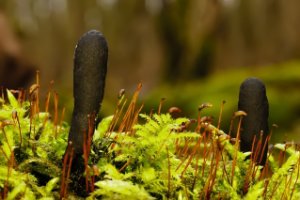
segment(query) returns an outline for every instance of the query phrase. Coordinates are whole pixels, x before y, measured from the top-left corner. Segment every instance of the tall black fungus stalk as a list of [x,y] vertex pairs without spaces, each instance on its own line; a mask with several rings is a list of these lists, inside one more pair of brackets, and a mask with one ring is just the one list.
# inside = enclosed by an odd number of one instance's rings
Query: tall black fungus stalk
[[[268,100],[266,94],[266,89],[264,83],[260,80],[256,78],[248,78],[241,84],[240,89],[239,97],[238,110],[243,110],[248,114],[243,118],[241,126],[242,128],[241,137],[241,141],[240,145],[241,151],[246,152],[251,151],[253,140],[256,134],[256,141],[260,140],[259,139],[262,132],[263,133],[261,149],[258,152],[258,164],[263,165],[265,164],[267,158],[268,146],[263,150],[263,145],[265,144],[267,135],[269,134],[268,120],[269,110]],[[259,160],[262,154],[263,157],[260,163]],[[254,150],[254,152],[257,147],[257,142],[256,143]]]
[[69,135],[69,145],[71,141],[74,151],[73,162],[71,170],[71,177],[77,176],[81,176],[84,171],[83,146],[84,140],[88,139],[89,123],[88,116],[97,115],[99,111],[104,94],[105,80],[107,68],[108,48],[106,40],[100,32],[92,30],[83,35],[78,42],[75,50],[74,59],[74,78],[73,82],[74,86],[73,90],[74,100],[74,107]]

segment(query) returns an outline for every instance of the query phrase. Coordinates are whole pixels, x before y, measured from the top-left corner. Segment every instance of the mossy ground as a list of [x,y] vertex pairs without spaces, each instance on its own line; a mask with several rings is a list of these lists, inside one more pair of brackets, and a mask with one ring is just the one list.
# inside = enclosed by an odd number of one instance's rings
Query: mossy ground
[[[127,100],[125,96],[119,97],[114,115],[103,118],[93,134],[90,154],[84,154],[85,166],[85,172],[81,175],[85,180],[81,187],[87,191],[86,199],[259,199],[300,199],[300,193],[300,158],[297,145],[290,143],[273,145],[269,153],[268,161],[264,167],[254,164],[260,159],[260,155],[240,152],[238,139],[230,137],[229,133],[218,128],[219,123],[211,123],[210,118],[205,118],[212,108],[201,110],[196,117],[184,118],[176,118],[167,112],[163,112],[166,105],[158,106],[160,109],[147,114],[143,113],[143,104],[138,104],[137,98],[141,89],[140,84],[131,101]],[[38,87],[34,87],[29,93],[29,99],[21,98],[17,99],[8,91],[6,101],[1,97],[0,114],[1,127],[0,134],[1,147],[0,162],[0,186],[1,198],[8,199],[79,199],[82,193],[73,189],[75,183],[70,181],[69,169],[72,158],[72,150],[69,151],[69,159],[62,159],[66,149],[69,124],[63,121],[63,111],[58,111],[56,103],[54,113],[44,112],[50,109],[48,102],[45,109],[39,108],[38,93]],[[187,101],[189,94],[197,92],[191,85],[184,95],[177,98],[178,102]],[[220,108],[220,102],[230,95],[226,95],[215,105],[215,109]],[[252,149],[265,148],[261,143]],[[57,101],[54,94],[50,92],[53,97],[48,101]],[[236,112],[236,121],[243,116]],[[216,90],[225,86],[216,84]],[[206,93],[205,86],[199,91]]]

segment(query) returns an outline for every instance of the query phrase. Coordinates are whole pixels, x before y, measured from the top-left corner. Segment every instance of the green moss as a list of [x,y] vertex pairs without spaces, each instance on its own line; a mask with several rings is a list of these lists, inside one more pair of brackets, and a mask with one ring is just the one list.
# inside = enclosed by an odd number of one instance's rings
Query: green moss
[[[120,111],[125,99],[121,98],[114,117],[110,116],[104,118],[95,131],[90,155],[84,175],[88,184],[88,199],[199,199],[203,198],[218,199],[257,199],[299,199],[300,195],[299,166],[300,155],[294,144],[279,144],[274,146],[274,151],[280,152],[279,158],[273,154],[269,155],[268,167],[257,166],[249,159],[245,158],[251,154],[238,151],[238,143],[232,142],[230,137],[225,133],[211,124],[201,122],[195,131],[195,124],[187,118],[172,118],[170,114],[140,114],[136,104],[131,103],[127,110]],[[67,144],[67,136],[70,126],[65,122],[52,122],[50,113],[40,112],[34,112],[35,102],[19,102],[9,93],[9,101],[0,100],[0,148],[0,192],[1,198],[12,199],[58,199],[63,196],[73,199],[82,199],[71,185],[76,184],[63,179],[64,168],[69,166],[62,160]],[[185,90],[187,94],[176,99],[185,102],[188,95],[195,89],[191,86]],[[215,111],[209,108],[202,111],[203,116],[212,112],[218,113],[218,105]],[[228,84],[219,87],[219,91],[230,88],[230,90],[236,86]],[[69,185],[65,195],[61,194],[62,185]],[[203,86],[201,91],[211,95],[215,94]]]

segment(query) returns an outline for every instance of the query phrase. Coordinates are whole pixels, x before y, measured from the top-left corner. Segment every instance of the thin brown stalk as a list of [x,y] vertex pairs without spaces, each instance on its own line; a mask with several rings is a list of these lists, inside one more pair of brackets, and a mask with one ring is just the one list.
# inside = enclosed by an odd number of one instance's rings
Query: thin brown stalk
[[[270,199],[272,199],[276,191],[280,184],[280,182],[276,182],[274,186],[273,187],[271,194]],[[279,157],[281,156],[280,154]],[[266,189],[267,191],[267,188]]]
[[[208,154],[206,155],[210,155],[213,157],[210,160],[210,164],[211,168],[209,169],[209,173],[208,178],[204,187],[205,197],[206,199],[210,199],[210,196],[215,179],[218,166],[219,160],[219,158],[217,158],[217,152],[215,147],[214,142],[211,142],[210,149],[209,147]],[[216,161],[215,163],[213,162]]]
[[182,178],[187,169],[190,164],[191,164],[192,160],[194,157],[197,151],[197,150],[200,146],[201,140],[202,142],[202,137],[200,137],[197,142],[193,149],[192,153],[190,155],[189,159],[186,164],[181,174],[181,176]]
[[175,171],[179,171],[178,170],[188,158],[188,156],[183,158],[182,158],[180,163],[177,167]]
[[130,159],[128,159],[126,163],[119,169],[119,172],[122,172],[130,163]]
[[259,163],[261,163],[263,158],[265,149],[268,148],[267,146],[271,137],[271,135],[268,135],[265,140],[262,151],[261,150],[260,160],[259,158]]
[[113,116],[112,122],[111,122],[108,130],[106,135],[104,136],[109,137],[113,130],[115,130],[116,125],[117,125],[124,108],[127,102],[127,99],[124,100],[124,99],[123,95],[119,100],[117,104],[117,106],[115,112]]
[[187,156],[187,155],[189,148],[190,141],[191,140],[187,139],[185,140],[185,144],[183,148],[181,156],[182,155],[183,156]]
[[86,192],[92,191],[93,185],[92,187],[92,183],[88,180],[92,177],[90,177],[90,173],[88,164],[89,154],[90,154],[92,138],[94,131],[95,124],[94,123],[95,115],[94,113],[90,115],[88,115],[88,127],[87,138],[85,132],[84,134],[84,141],[83,146],[84,158],[85,170],[86,174],[85,178],[86,184]]
[[253,179],[255,178],[259,168],[257,167],[256,166],[256,165],[258,161],[258,156],[260,156],[262,144],[262,140],[261,138],[258,142],[256,150],[255,149],[254,160],[253,164],[254,170],[252,172],[252,179]]
[[123,119],[119,127],[118,132],[122,132],[125,131],[126,133],[128,125],[130,122],[132,113],[134,112],[135,104],[136,103],[131,102],[125,114],[124,115]]
[[221,104],[221,107],[219,115],[217,129],[219,129],[221,124],[223,111],[224,107],[224,106],[226,102],[224,99]]
[[60,199],[64,198],[63,197],[64,192],[66,183],[66,174],[65,176],[67,166],[67,162],[69,154],[69,146],[66,151],[66,153],[63,160],[63,167],[62,171],[61,186],[60,195]]
[[87,194],[88,192],[88,176],[87,161],[87,141],[85,132],[82,134],[84,135],[83,148],[83,150],[84,164],[86,176],[85,177],[85,184]]
[[20,105],[22,106],[22,105],[24,101],[24,91],[25,90],[22,89],[18,90],[18,95],[17,99]]
[[252,144],[251,151],[250,159],[251,163],[254,162],[254,150],[256,143],[256,138],[257,140],[256,135],[254,135]]
[[212,179],[210,187],[210,190],[212,190],[213,186],[214,186],[217,174],[217,172],[219,165],[221,157],[220,152],[216,151],[215,150],[216,157],[215,161],[214,170],[212,174]]
[[[144,105],[143,103],[138,110],[134,113],[134,116],[131,124],[130,125],[131,130],[133,126],[137,123],[139,114],[141,111]],[[130,132],[133,133],[130,135],[133,135],[134,132]]]
[[196,154],[195,158],[196,156],[196,161],[195,168],[194,177],[192,186],[192,190],[193,190],[196,184],[198,176],[199,170],[199,162],[200,156],[201,155],[197,154]]
[[[69,178],[70,176],[72,163],[74,150],[75,149],[71,148],[71,152],[68,165],[67,174],[66,180],[68,180],[69,180]],[[68,181],[66,183],[66,185],[64,193],[64,197],[68,196],[67,195],[68,187]]]
[[87,142],[88,146],[87,144],[88,155],[88,157],[91,149],[92,139],[94,133],[95,127],[95,120],[96,116],[94,112],[93,114],[89,115],[88,122],[88,140]]
[[8,194],[9,186],[9,179],[15,162],[14,155],[15,154],[11,154],[10,158],[7,163],[7,175],[6,180],[4,184],[3,199],[5,199],[7,194]]
[[85,183],[86,191],[88,194],[89,190],[89,169],[88,164],[89,152],[88,148],[89,148],[88,140],[89,136],[87,136],[85,130],[83,133],[84,138],[83,145],[83,150],[84,164],[86,176],[85,177]]
[[[32,133],[31,135],[32,131],[32,127],[33,115],[33,103],[30,99],[30,115],[29,130],[29,138],[27,139],[31,139],[32,137]],[[28,141],[29,143],[29,140]]]
[[149,115],[150,118],[152,118],[154,110],[152,109],[151,108]]
[[72,165],[73,154],[74,152],[72,145],[72,142],[69,142],[66,152],[66,153],[63,160],[63,167],[62,171],[61,186],[60,195],[60,199],[64,199],[66,197],[67,193],[68,186],[70,174],[71,169]]
[[91,192],[94,192],[95,188],[94,186],[95,182],[95,176],[93,176],[95,175],[91,176],[90,186],[91,190]]
[[36,91],[36,113],[39,113],[39,93],[40,79],[40,73],[38,69],[36,72],[36,83],[38,87]]
[[251,175],[253,172],[255,165],[255,161],[254,163],[253,156],[254,148],[256,141],[256,135],[254,135],[254,136],[251,149],[250,162],[249,166],[248,167],[246,175],[244,184],[243,188],[243,192],[245,195],[248,191],[249,187],[249,183],[251,182],[250,178],[252,177]]
[[271,193],[271,195],[269,199],[273,199],[273,197],[278,188],[280,184],[279,182],[276,182]]
[[212,166],[209,170],[208,180],[207,178],[206,183],[204,187],[205,197],[206,199],[210,199],[211,189],[211,185],[213,178],[213,173],[215,172],[213,172],[215,168],[214,164],[213,166],[214,154],[213,156],[210,162],[211,162],[211,166]]
[[197,124],[195,132],[200,133],[201,125],[201,109],[198,109],[197,122]]
[[136,103],[140,92],[142,88],[142,83],[138,84],[137,88],[133,95],[132,99],[124,116],[119,128],[118,132],[124,132],[122,131],[129,132],[127,131],[131,130],[133,115],[134,117]]
[[51,81],[49,85],[49,88],[46,96],[45,105],[45,112],[48,112],[49,111],[49,107],[51,95],[51,93],[54,81]]
[[[266,162],[266,164],[264,168],[263,169],[262,174],[260,178],[261,180],[263,177],[267,177],[268,173],[269,175],[268,167],[269,169],[268,163],[270,162]],[[268,186],[269,182],[267,178],[265,181],[266,184],[264,186],[263,197],[266,198],[267,190],[268,190]],[[267,159],[268,161],[270,156],[271,156],[271,153],[270,151]]]
[[259,139],[257,144],[254,145],[256,145],[255,149],[254,158],[254,162],[257,163],[259,162],[259,157],[261,156],[262,150],[261,152],[262,147],[263,143],[262,145],[263,137],[263,132],[261,131],[260,135],[260,139]]
[[158,115],[160,115],[163,104],[166,99],[165,98],[161,98],[159,105],[158,111]]
[[224,159],[223,155],[223,151],[220,151],[221,156],[223,165],[223,175],[224,173],[226,177],[228,182],[230,181],[229,175],[226,169],[226,159]]
[[290,173],[289,179],[287,176],[286,179],[288,179],[284,186],[284,189],[281,196],[281,199],[287,199],[287,194],[290,192],[288,192],[292,182],[293,174],[293,173],[295,169],[293,167],[293,169]]
[[206,166],[206,151],[207,145],[206,134],[206,130],[203,135],[203,142],[204,146],[203,153],[203,157],[202,172],[202,176],[204,176],[204,174]]
[[230,121],[230,126],[228,134],[231,138],[232,137],[231,132],[232,134],[234,122],[235,117],[233,116]]
[[295,167],[296,169],[297,167],[297,172],[296,179],[292,188],[292,191],[290,195],[290,199],[292,199],[295,189],[296,191],[296,186],[299,178],[300,170],[300,156],[299,156],[297,164]]
[[20,144],[20,148],[22,145],[22,141],[23,141],[21,129],[20,123],[17,111],[13,111],[12,116],[13,120],[14,118],[14,123],[16,120],[18,127],[19,132]]
[[239,149],[240,137],[240,133],[242,118],[242,116],[240,116],[238,126],[236,139],[235,148],[235,153],[234,158],[232,162],[231,180],[231,184],[233,184],[233,181],[235,172],[235,168],[237,160],[237,156]]
[[57,137],[57,133],[58,117],[58,95],[55,91],[54,94],[54,122],[53,120],[54,126],[54,135],[56,139]]
[[121,116],[123,113],[123,112],[128,100],[126,99],[125,99],[123,104],[122,105],[120,110],[118,110],[118,113],[114,116],[116,116],[115,120],[112,121],[116,122],[111,124],[113,125],[112,128],[109,130],[111,131],[115,130],[115,126],[116,127],[118,123],[121,118]]
[[179,138],[175,139],[175,155],[176,153],[179,157],[179,152],[180,148],[179,143],[179,139],[177,139]]
[[168,188],[167,197],[168,199],[171,198],[171,168],[170,157],[168,147],[166,147],[168,162]]
[[3,156],[4,154],[4,156],[7,161],[9,161],[9,159],[5,152],[4,151],[2,147],[3,146],[0,146],[0,150],[2,154]]

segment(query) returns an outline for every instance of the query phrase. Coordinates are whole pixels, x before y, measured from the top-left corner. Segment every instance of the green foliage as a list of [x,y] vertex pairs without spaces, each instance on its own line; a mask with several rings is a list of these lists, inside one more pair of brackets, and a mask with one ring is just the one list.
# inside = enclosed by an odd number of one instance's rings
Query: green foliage
[[[250,160],[245,159],[251,154],[249,152],[243,153],[236,150],[235,146],[230,143],[226,134],[220,130],[211,125],[204,125],[200,134],[196,132],[184,131],[181,130],[182,125],[190,121],[185,118],[174,119],[168,114],[155,114],[151,117],[141,113],[140,118],[147,122],[137,124],[130,133],[114,133],[110,135],[116,145],[111,146],[105,155],[99,161],[97,165],[102,174],[103,179],[96,183],[97,189],[92,193],[92,197],[99,196],[111,199],[131,199],[135,198],[135,192],[122,193],[123,190],[130,190],[130,188],[124,181],[131,185],[138,184],[140,189],[148,192],[148,194],[157,199],[191,199],[208,198],[215,199],[219,198],[226,199],[279,199],[283,194],[285,199],[296,199],[300,193],[296,188],[300,188],[297,174],[299,169],[299,152],[294,150],[294,146],[288,147],[283,144],[274,145],[279,149],[285,150],[286,162],[280,166],[274,160],[272,154],[270,157],[270,164],[272,172],[271,176],[262,176],[262,167],[253,165]],[[188,155],[184,155],[179,152],[187,141],[189,145]],[[198,139],[202,141],[194,156],[192,150],[196,147]],[[98,141],[105,138],[97,138],[95,143],[102,143]],[[117,191],[111,186],[114,182],[117,189]],[[236,154],[236,163],[233,167],[234,158]],[[235,175],[230,176],[233,170]],[[251,174],[247,173],[250,169]],[[133,191],[138,188],[132,188]],[[105,188],[105,184],[109,185]]]
[[[65,122],[60,126],[55,126],[49,119],[49,113],[32,113],[32,109],[29,102],[19,102],[9,90],[7,90],[7,95],[8,103],[1,99],[0,112],[0,123],[1,127],[0,132],[0,190],[6,199],[57,199],[57,193],[52,191],[59,189],[59,185],[61,170],[61,160],[66,146],[68,126]],[[58,129],[57,138],[53,131]]]
[[112,199],[117,200],[129,199],[136,200],[148,200],[155,199],[149,195],[145,190],[145,189],[141,188],[140,189],[138,185],[134,185],[131,181],[113,180],[104,180],[102,181],[96,182],[95,184],[99,189],[92,193],[91,196],[87,199],[93,199],[98,196],[99,197],[101,197],[101,199],[110,200]]
[[[93,186],[87,199],[182,199],[243,199],[247,200],[258,199],[300,199],[300,183],[299,179],[300,169],[300,153],[293,144],[276,144],[273,148],[274,153],[270,154],[267,164],[264,168],[256,165],[252,160],[247,158],[251,152],[241,153],[238,149],[238,143],[234,142],[226,133],[207,122],[202,121],[198,122],[185,118],[175,118],[168,114],[139,114],[139,120],[130,127],[126,127],[125,132],[116,131],[121,124],[116,125],[115,129],[111,129],[111,124],[122,121],[110,116],[101,121],[94,132],[91,152],[87,167],[92,173],[84,172],[88,182]],[[2,198],[11,199],[58,199],[62,178],[63,167],[62,159],[67,143],[67,135],[69,127],[67,123],[55,123],[50,120],[50,114],[43,112],[33,113],[34,102],[19,102],[8,90],[8,101],[0,100],[0,148],[0,194]],[[77,194],[70,186],[68,194]],[[80,198],[74,195],[75,199]]]

